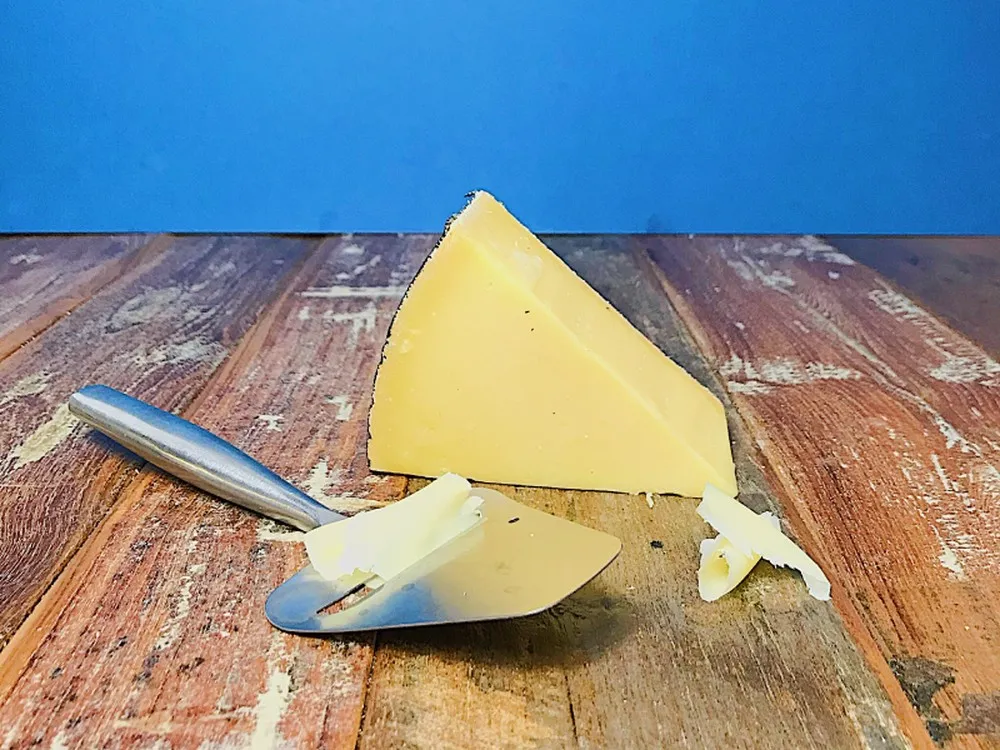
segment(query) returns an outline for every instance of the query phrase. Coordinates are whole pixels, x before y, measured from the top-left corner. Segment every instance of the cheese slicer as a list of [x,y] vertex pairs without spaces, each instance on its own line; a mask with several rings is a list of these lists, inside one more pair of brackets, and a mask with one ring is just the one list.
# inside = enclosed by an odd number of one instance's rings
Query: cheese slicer
[[[511,618],[538,613],[566,598],[605,569],[620,552],[621,543],[616,537],[520,504],[495,491],[477,487],[471,493],[483,500],[481,522],[424,556],[397,575],[369,590],[360,578],[327,580],[310,564],[274,589],[265,602],[267,619],[278,629],[301,634],[324,634]],[[162,470],[216,496],[303,531],[344,520],[345,516],[325,507],[234,446],[193,423],[103,385],[88,385],[70,396],[69,409],[75,416]],[[352,604],[345,601],[350,595],[365,593]],[[340,602],[338,611],[325,611]]]

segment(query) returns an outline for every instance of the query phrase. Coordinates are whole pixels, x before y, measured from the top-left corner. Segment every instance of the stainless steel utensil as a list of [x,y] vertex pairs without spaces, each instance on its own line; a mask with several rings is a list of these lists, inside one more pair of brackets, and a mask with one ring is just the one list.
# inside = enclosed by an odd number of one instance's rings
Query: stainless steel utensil
[[[622,545],[617,538],[531,508],[486,488],[474,488],[473,494],[482,498],[483,522],[434,551],[357,602],[332,613],[323,611],[358,589],[358,585],[324,579],[310,564],[280,585],[266,598],[265,613],[272,625],[289,632],[319,634],[509,618],[537,613],[564,599],[601,572],[618,554]],[[319,503],[235,447],[199,426],[106,386],[90,384],[71,396],[68,406],[74,415],[161,469],[205,491],[253,511],[305,531],[324,524],[342,521],[345,517]]]

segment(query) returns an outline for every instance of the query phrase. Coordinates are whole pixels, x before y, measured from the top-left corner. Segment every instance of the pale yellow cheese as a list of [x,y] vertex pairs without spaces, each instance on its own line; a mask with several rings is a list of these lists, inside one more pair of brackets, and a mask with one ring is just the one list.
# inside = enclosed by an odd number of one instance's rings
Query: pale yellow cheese
[[372,469],[430,477],[453,471],[479,481],[568,488],[697,495],[708,481],[733,493],[737,492],[725,414],[720,400],[665,355],[488,194],[480,191],[454,220],[409,289],[395,317],[376,378],[367,451]]
[[810,594],[817,599],[826,600],[830,599],[830,584],[824,573],[812,559],[781,532],[779,522],[769,513],[758,514],[709,483],[705,488],[702,501],[696,511],[720,534],[716,539],[706,540],[701,545],[702,558],[699,573],[699,591],[703,599],[711,601],[733,589],[750,571],[759,559],[763,558],[775,565],[795,568],[801,573]]
[[470,482],[459,476],[448,473],[413,494],[386,507],[360,513],[348,519],[316,528],[306,533],[305,543],[310,562],[320,575],[330,580],[345,579],[360,583],[376,575],[375,585],[392,578],[424,557],[480,522],[482,499],[472,495]]
[[[702,540],[700,547],[701,559],[698,575],[699,595],[706,601],[714,601],[732,590],[746,577],[761,558],[758,552],[744,553],[725,537],[720,535],[714,538]],[[779,521],[769,513],[760,514],[780,530]]]

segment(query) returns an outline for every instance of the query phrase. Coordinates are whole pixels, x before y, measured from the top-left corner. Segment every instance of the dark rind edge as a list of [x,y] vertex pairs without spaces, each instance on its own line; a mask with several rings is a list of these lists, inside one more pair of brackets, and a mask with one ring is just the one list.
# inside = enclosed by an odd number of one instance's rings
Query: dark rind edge
[[[376,471],[371,468],[370,445],[372,439],[371,428],[371,419],[381,368],[386,358],[386,351],[392,336],[397,317],[404,306],[414,285],[419,278],[425,266],[434,256],[439,247],[447,235],[453,222],[460,214],[466,210],[480,190],[474,190],[465,195],[466,202],[460,210],[449,217],[445,223],[440,237],[420,265],[402,297],[393,315],[380,353],[380,357],[373,383],[371,402],[366,420],[366,455],[369,471]],[[395,472],[379,472],[385,474],[392,474]]]

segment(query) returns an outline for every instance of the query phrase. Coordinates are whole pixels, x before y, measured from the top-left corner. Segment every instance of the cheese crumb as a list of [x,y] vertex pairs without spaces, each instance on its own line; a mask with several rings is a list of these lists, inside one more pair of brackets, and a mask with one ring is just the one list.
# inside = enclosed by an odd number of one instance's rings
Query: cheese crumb
[[818,600],[830,600],[830,583],[820,568],[808,555],[781,532],[778,519],[768,512],[758,514],[708,483],[696,512],[720,533],[717,538],[704,540],[701,545],[701,562],[699,570],[699,593],[704,600],[713,601],[735,588],[762,557],[776,566],[785,566],[797,569],[802,575],[810,594]]

